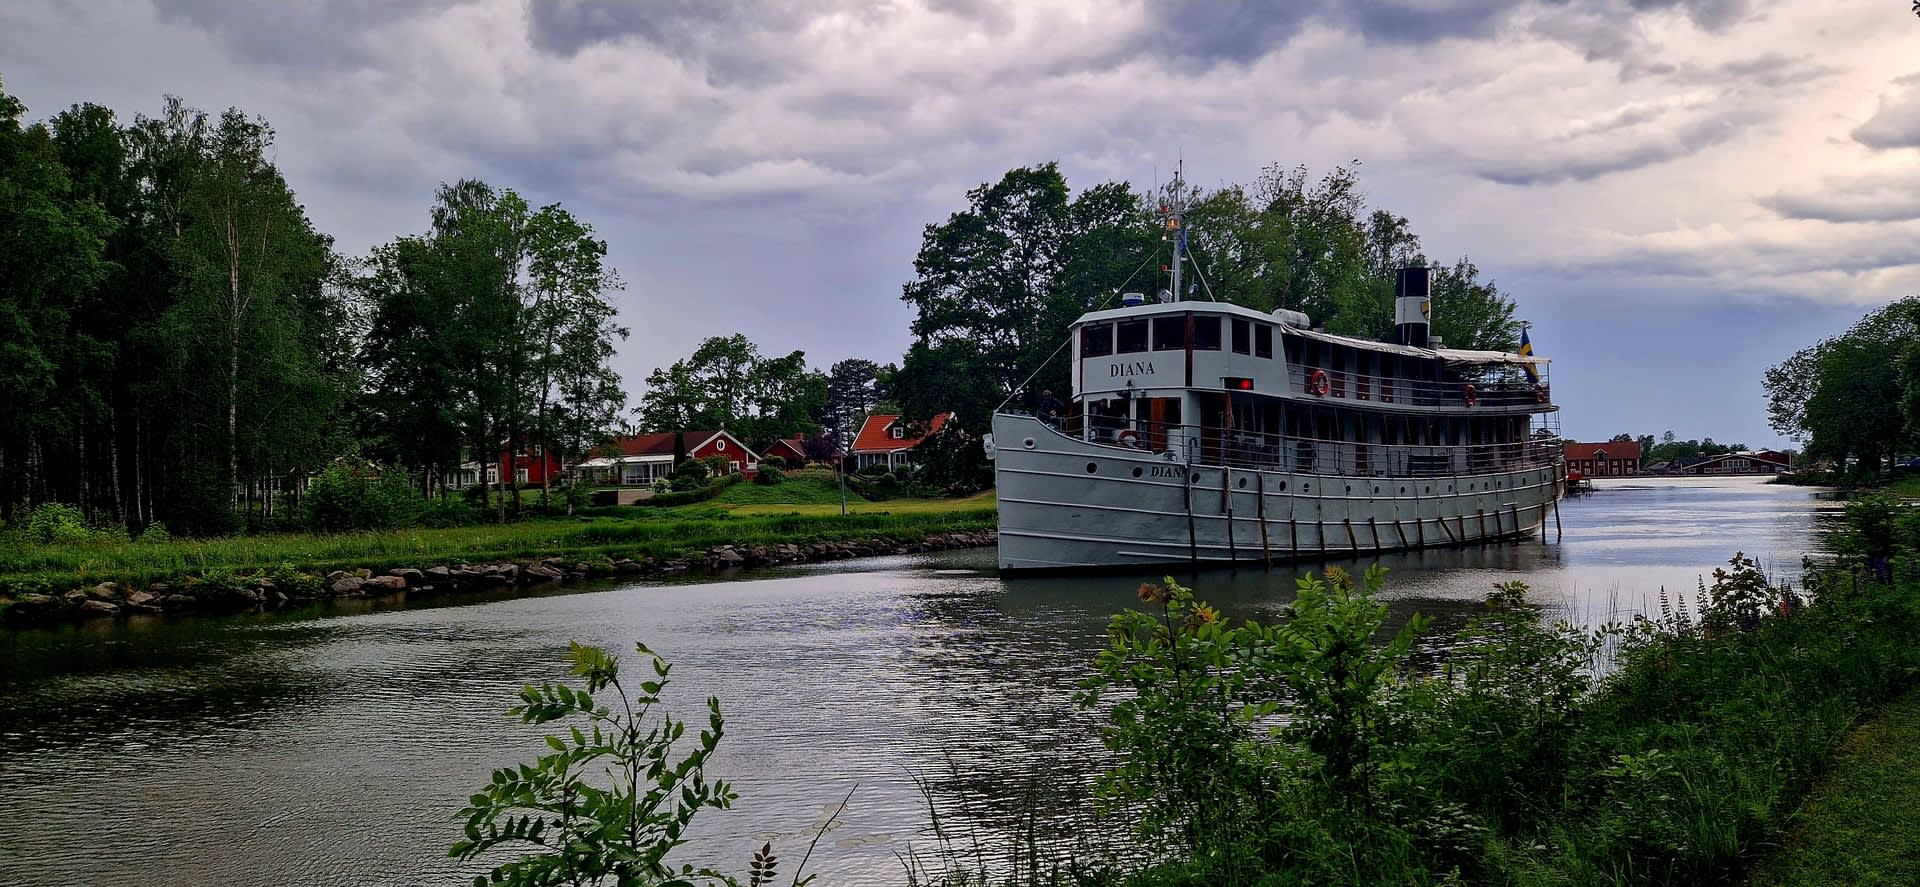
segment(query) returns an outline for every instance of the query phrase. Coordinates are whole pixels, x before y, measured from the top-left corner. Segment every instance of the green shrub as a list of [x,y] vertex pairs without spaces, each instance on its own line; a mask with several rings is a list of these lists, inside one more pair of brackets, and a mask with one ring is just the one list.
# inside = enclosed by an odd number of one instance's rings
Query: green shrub
[[427,527],[453,527],[473,525],[484,520],[487,516],[478,505],[462,497],[430,500],[421,503],[416,513],[416,524]]
[[712,473],[708,464],[701,460],[685,460],[678,464],[669,476],[669,490],[676,492],[688,492],[707,488]]
[[701,458],[697,461],[706,467],[710,477],[719,477],[729,473],[734,458],[724,455],[712,455]]
[[777,485],[783,482],[785,478],[785,461],[778,457],[770,457],[760,462],[753,479],[756,484],[768,486]]
[[93,541],[97,538],[94,530],[88,525],[82,512],[74,506],[58,503],[45,503],[34,508],[21,523],[21,532],[25,541],[43,544],[75,544]]
[[140,544],[151,545],[165,544],[173,540],[164,522],[156,520],[148,524],[142,531],[137,540]]
[[422,504],[413,494],[409,485],[398,478],[371,478],[368,467],[336,464],[321,472],[310,485],[302,502],[302,521],[307,529],[318,532],[337,532],[410,526],[418,519]]
[[724,477],[712,483],[688,490],[678,490],[657,494],[649,499],[641,500],[637,505],[651,507],[671,507],[711,500],[741,480],[741,476],[736,474]]

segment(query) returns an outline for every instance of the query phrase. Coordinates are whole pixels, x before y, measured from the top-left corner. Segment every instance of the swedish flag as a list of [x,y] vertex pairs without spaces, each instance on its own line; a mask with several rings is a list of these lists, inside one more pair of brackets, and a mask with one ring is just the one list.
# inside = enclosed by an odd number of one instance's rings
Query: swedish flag
[[[1517,353],[1524,357],[1532,357],[1534,353],[1527,329],[1523,327],[1520,345]],[[1538,384],[1541,380],[1540,374],[1532,363],[1525,363],[1521,365],[1532,383]]]

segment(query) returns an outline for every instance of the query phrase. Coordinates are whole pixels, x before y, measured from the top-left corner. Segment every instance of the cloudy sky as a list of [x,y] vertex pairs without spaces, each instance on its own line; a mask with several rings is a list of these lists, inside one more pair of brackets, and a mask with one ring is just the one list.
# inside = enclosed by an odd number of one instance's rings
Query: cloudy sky
[[268,117],[280,133],[278,160],[319,226],[351,254],[422,228],[437,183],[476,176],[542,203],[560,201],[598,227],[629,287],[619,300],[632,334],[618,361],[631,386],[708,335],[744,332],[769,353],[803,348],[818,366],[849,355],[896,361],[912,315],[899,300],[923,226],[961,207],[965,190],[1017,166],[1057,159],[1076,188],[1120,178],[1148,187],[1181,157],[1198,184],[1249,182],[1269,163],[1325,168],[1357,158],[1371,203],[1408,216],[1436,259],[1468,255],[1516,298],[1553,370],[1568,435],[1662,432],[1770,444],[1758,378],[1765,366],[1894,298],[1920,291],[1920,23],[1907,0],[1570,0],[1394,0],[1387,2],[1180,0],[782,0],[428,0],[411,4],[381,0],[5,0],[0,3],[0,80],[41,118],[81,100],[152,114],[168,92],[209,110],[233,106]]

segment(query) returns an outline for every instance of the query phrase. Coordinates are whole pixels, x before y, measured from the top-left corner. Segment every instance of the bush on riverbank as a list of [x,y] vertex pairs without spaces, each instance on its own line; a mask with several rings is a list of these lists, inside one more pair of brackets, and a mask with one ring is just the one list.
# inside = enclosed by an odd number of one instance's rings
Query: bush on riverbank
[[1769,580],[1752,560],[1738,554],[1693,601],[1667,599],[1659,614],[1591,631],[1542,622],[1518,585],[1502,586],[1437,668],[1416,668],[1409,651],[1418,620],[1384,645],[1377,570],[1358,583],[1341,571],[1302,581],[1288,620],[1232,626],[1173,582],[1140,589],[1146,608],[1116,616],[1082,701],[1111,706],[1103,740],[1123,761],[1095,784],[1108,810],[1126,811],[1150,862],[1100,882],[1140,885],[1291,884],[1696,884],[1735,880],[1756,849],[1781,832],[1853,723],[1911,686],[1920,672],[1920,589],[1912,568],[1920,543],[1920,520],[1867,503],[1853,506],[1847,530],[1859,540],[1837,564],[1811,571],[1807,595]]

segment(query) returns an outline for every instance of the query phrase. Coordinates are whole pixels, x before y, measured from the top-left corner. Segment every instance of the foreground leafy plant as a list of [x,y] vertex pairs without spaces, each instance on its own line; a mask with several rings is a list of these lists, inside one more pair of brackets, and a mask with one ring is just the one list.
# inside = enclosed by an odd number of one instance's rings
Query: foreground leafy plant
[[[553,682],[524,688],[512,713],[527,724],[545,724],[569,718],[586,721],[545,739],[552,751],[529,765],[500,769],[459,815],[465,819],[465,838],[452,846],[449,856],[474,861],[504,849],[524,849],[529,852],[474,879],[475,885],[603,885],[661,887],[734,882],[716,871],[668,864],[666,854],[682,844],[691,819],[702,808],[726,809],[737,797],[728,783],[707,780],[704,769],[725,731],[718,700],[708,697],[709,727],[698,734],[697,748],[676,761],[673,747],[685,734],[686,724],[664,713],[652,716],[667,685],[671,664],[641,643],[635,649],[650,660],[653,675],[631,699],[620,680],[618,660],[600,648],[570,644],[571,674],[584,679],[584,690]],[[764,848],[754,870],[771,878],[774,863],[770,848]],[[618,698],[617,709],[598,703],[593,695],[610,688]]]

